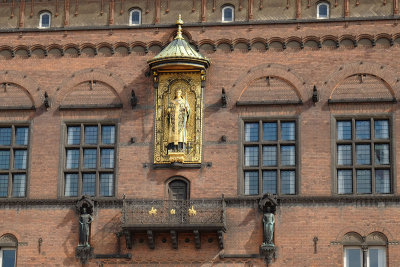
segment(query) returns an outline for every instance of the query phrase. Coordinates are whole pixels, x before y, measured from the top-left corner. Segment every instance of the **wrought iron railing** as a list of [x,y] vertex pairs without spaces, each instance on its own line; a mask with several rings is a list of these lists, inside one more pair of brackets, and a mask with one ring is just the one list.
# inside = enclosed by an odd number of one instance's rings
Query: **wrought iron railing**
[[203,225],[224,224],[225,203],[223,199],[204,199],[200,200],[124,200],[123,205],[122,223],[126,227],[136,225]]

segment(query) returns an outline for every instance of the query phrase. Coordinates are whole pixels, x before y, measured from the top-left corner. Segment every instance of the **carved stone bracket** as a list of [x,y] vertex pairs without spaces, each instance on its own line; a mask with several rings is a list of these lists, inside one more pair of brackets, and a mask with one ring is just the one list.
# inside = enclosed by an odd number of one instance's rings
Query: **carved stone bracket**
[[224,232],[222,230],[218,230],[217,232],[218,238],[219,247],[221,250],[224,249]]
[[148,242],[148,244],[150,249],[154,249],[155,247],[154,234],[152,230],[147,230]]
[[179,248],[178,247],[178,245],[177,232],[173,230],[170,231],[172,246],[175,249]]
[[195,245],[196,249],[200,249],[201,247],[201,241],[200,234],[198,230],[194,230],[193,233],[194,233],[194,237]]
[[265,260],[267,264],[271,264],[273,259],[276,259],[277,249],[275,246],[261,245],[260,250],[260,254]]
[[84,246],[78,246],[76,249],[76,258],[80,259],[80,260],[82,264],[86,264],[87,263],[89,259],[93,257],[93,249],[92,247]]

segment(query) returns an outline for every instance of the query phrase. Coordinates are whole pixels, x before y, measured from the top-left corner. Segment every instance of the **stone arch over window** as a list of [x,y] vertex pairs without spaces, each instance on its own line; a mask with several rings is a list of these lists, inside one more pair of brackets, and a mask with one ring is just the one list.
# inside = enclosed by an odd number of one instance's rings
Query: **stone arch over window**
[[123,103],[120,96],[123,92],[124,84],[118,77],[116,77],[111,73],[105,70],[97,69],[86,69],[73,74],[70,78],[66,79],[58,89],[58,93],[56,97],[58,106],[60,104],[60,108],[65,107],[78,106],[88,108],[104,108],[108,107],[121,108]]
[[48,11],[41,11],[39,14],[39,28],[50,28],[51,26],[51,13]]
[[142,12],[140,8],[135,8],[137,7],[133,8],[129,11],[129,24],[130,26],[141,25],[142,23]]
[[322,1],[324,2],[321,2],[317,3],[317,15],[317,19],[328,19],[330,14],[329,15],[330,9],[330,7],[328,2]]
[[[285,102],[293,104],[302,102],[304,97],[308,94],[311,98],[312,90],[306,90],[305,83],[301,77],[290,68],[286,66],[277,64],[263,64],[250,69],[237,79],[234,84],[232,99],[236,99],[237,103],[242,102],[254,101],[259,102],[285,103]],[[236,90],[237,86],[240,90]]]
[[176,176],[169,178],[166,182],[166,195],[169,200],[188,200],[190,197],[190,181],[185,178],[181,176]]
[[35,109],[35,103],[41,103],[40,98],[44,92],[40,90],[39,84],[33,80],[29,78],[25,74],[15,71],[0,71],[0,109],[16,109],[14,110],[23,109]]
[[17,250],[18,245],[18,241],[16,237],[14,235],[10,234],[5,234],[0,237],[0,265],[3,266],[16,266]]
[[233,22],[235,19],[235,11],[234,6],[229,4],[222,7],[222,19],[221,17],[222,22]]
[[[330,99],[339,99],[338,93],[343,92],[343,87],[345,86],[353,88],[351,92],[359,99],[364,100],[368,97],[373,99],[368,100],[378,100],[385,96],[394,100],[400,98],[400,85],[397,81],[397,73],[390,66],[376,63],[360,61],[336,67],[336,71],[329,75],[321,88],[321,99],[328,98],[329,101],[333,101]],[[368,86],[361,89],[365,91],[356,91],[360,89],[356,89],[348,84],[354,83],[354,87]],[[372,85],[374,82],[379,88],[373,88]],[[367,91],[368,96],[362,94],[361,92]],[[363,79],[361,85],[360,83],[361,79]]]

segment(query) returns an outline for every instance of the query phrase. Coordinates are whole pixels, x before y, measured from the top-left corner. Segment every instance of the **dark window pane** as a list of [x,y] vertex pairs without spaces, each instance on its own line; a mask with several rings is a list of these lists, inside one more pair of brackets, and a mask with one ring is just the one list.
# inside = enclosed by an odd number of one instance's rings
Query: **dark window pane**
[[245,195],[257,195],[258,193],[258,189],[259,185],[258,184],[259,182],[258,171],[248,171],[244,172],[244,179],[245,179],[244,183],[244,187]]
[[338,145],[337,148],[338,157],[337,160],[338,165],[352,165],[352,146],[350,145]]
[[259,139],[259,124],[257,123],[245,123],[245,141],[248,142],[257,142]]
[[356,160],[357,164],[363,165],[367,165],[371,164],[371,160],[370,145],[368,144],[364,145],[364,144],[360,145],[356,145]]
[[248,146],[250,147],[245,147],[245,166],[258,166],[258,146]]
[[84,149],[84,168],[96,168],[97,158],[97,150],[95,149]]
[[101,168],[114,168],[114,149],[102,149],[101,152]]
[[338,121],[337,124],[337,139],[340,140],[351,140],[352,138],[352,134],[351,121]]
[[368,251],[369,258],[368,267],[386,267],[386,252],[384,248],[369,248]]
[[385,194],[389,193],[391,192],[390,175],[390,171],[388,170],[375,170],[376,182],[376,193]]
[[96,174],[83,174],[82,189],[82,194],[85,195],[94,196],[96,191]]
[[295,171],[281,171],[281,193],[284,194],[295,194]]
[[97,144],[98,131],[98,127],[96,126],[85,126],[85,144]]
[[362,194],[367,194],[371,193],[372,189],[371,178],[371,171],[369,170],[356,170],[356,173],[357,193]]
[[2,267],[15,267],[16,251],[13,249],[8,249],[0,251],[1,254],[1,252],[3,253],[2,262]]
[[263,166],[277,166],[277,147],[275,146],[263,146]]
[[371,139],[370,132],[370,121],[356,121],[356,138],[362,140],[364,140]]
[[5,174],[1,174],[0,177],[0,197],[7,197],[8,195],[8,188],[9,180],[9,176]]
[[389,155],[389,144],[375,144],[375,163],[378,165],[386,165],[390,164]]
[[67,132],[67,144],[70,145],[79,145],[80,143],[80,136],[81,128],[78,126],[69,126]]
[[320,4],[318,8],[319,8],[319,17],[324,18],[326,18],[328,15],[328,6],[324,4]]
[[281,125],[281,139],[287,141],[295,140],[295,123],[293,122],[282,122]]
[[65,196],[78,196],[78,174],[66,174],[65,177]]
[[28,140],[29,128],[27,127],[17,127],[16,130],[16,139],[15,141],[17,145],[26,145],[28,144]]
[[115,126],[102,126],[102,143],[105,144],[114,144],[115,142]]
[[12,196],[15,197],[25,197],[26,185],[26,175],[24,174],[14,174],[13,177],[13,183]]
[[263,139],[266,141],[276,141],[277,139],[277,123],[275,122],[266,122],[268,123],[263,123]]
[[281,165],[284,166],[294,166],[295,164],[295,146],[281,146]]
[[75,169],[79,167],[79,161],[80,153],[79,149],[70,149],[66,151],[68,152],[67,153],[66,168],[69,169]]
[[113,174],[109,173],[103,173],[101,174],[100,175],[100,195],[110,197],[108,196],[113,196],[114,186]]
[[276,194],[277,192],[277,172],[275,171],[263,171],[263,193],[267,193]]
[[224,21],[233,21],[233,9],[231,8],[226,8],[223,10],[224,14]]
[[338,175],[337,173],[338,179],[338,193],[341,194],[349,194],[353,193],[353,185],[352,170],[338,170]]
[[41,17],[41,27],[45,27],[44,28],[50,27],[50,18],[49,14],[43,14]]
[[0,145],[11,145],[11,128],[9,127],[7,128],[0,128]]
[[14,153],[14,168],[17,169],[26,169],[27,167],[27,150],[15,150]]
[[377,139],[389,139],[389,121],[387,120],[376,120],[374,125],[375,130],[374,131],[376,140]]
[[359,249],[346,249],[345,254],[346,252],[346,266],[351,267],[361,267],[361,250]]
[[132,11],[131,16],[131,24],[137,25],[140,24],[140,11]]
[[10,157],[10,151],[8,150],[0,150],[0,169],[6,170],[9,169]]

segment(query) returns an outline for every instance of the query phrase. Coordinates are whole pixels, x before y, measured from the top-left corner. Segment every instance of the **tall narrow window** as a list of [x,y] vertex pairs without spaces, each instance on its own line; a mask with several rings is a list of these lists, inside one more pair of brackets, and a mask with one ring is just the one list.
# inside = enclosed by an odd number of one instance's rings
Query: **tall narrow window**
[[320,19],[328,19],[329,17],[329,4],[324,2],[323,3],[319,3],[317,6],[317,18]]
[[337,192],[340,194],[387,194],[392,192],[391,144],[390,131],[390,120],[385,118],[381,119],[370,118],[364,119],[356,119],[338,119],[336,122],[336,158]]
[[234,7],[232,6],[226,6],[222,8],[222,22],[233,22],[234,20]]
[[137,9],[134,9],[130,11],[130,16],[129,25],[140,25],[141,23],[141,10]]
[[8,234],[6,234],[0,237],[0,266],[3,267],[14,267],[16,266],[17,246],[18,242],[14,235]]
[[66,127],[65,153],[64,174],[64,196],[70,197],[74,197],[82,195],[99,196],[109,197],[115,195],[114,191],[115,179],[115,156],[116,134],[116,126],[112,124],[71,124]]
[[44,12],[40,13],[39,20],[39,28],[50,28],[51,24],[51,13],[46,11],[47,12]]
[[25,197],[26,193],[28,158],[29,128],[28,126],[22,125],[13,125],[11,126],[0,126],[0,197]]
[[245,195],[257,195],[267,193],[285,195],[292,194],[296,194],[297,174],[297,163],[296,126],[296,122],[291,120],[276,120],[272,121],[249,121],[244,123],[243,142],[243,190]]

